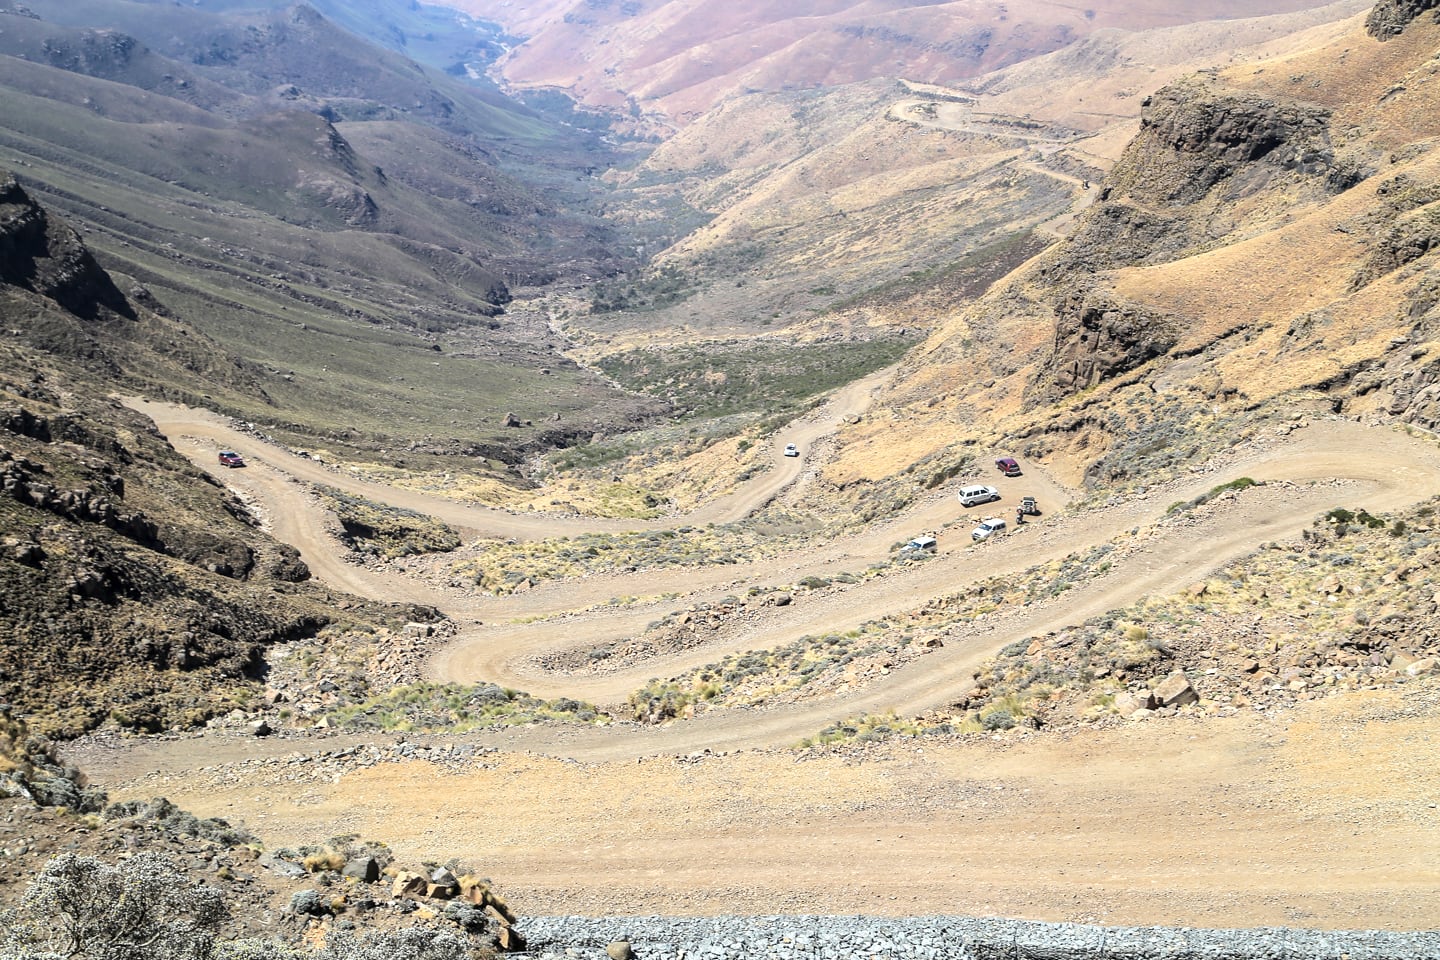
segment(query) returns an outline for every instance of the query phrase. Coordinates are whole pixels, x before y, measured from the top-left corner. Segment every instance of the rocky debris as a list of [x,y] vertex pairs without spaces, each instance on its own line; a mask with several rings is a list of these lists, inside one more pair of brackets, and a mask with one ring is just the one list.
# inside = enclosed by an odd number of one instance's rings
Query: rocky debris
[[1440,934],[1433,932],[1329,931],[1280,928],[1221,930],[1152,927],[1144,928],[943,916],[888,918],[821,916],[642,917],[538,917],[525,919],[530,951],[541,960],[604,955],[620,960],[612,949],[645,960],[743,960],[760,956],[785,960],[848,960],[859,957],[884,957],[893,960],[991,960],[1022,957],[1055,960],[1089,960],[1100,956],[1152,960],[1173,957],[1254,958],[1283,956],[1295,960],[1323,960],[1344,956],[1377,960],[1409,960],[1440,955]]
[[[419,925],[448,930],[464,937],[476,956],[498,949],[520,949],[525,944],[512,911],[486,881],[469,871],[455,880],[455,898],[432,899],[424,889],[393,897],[375,854],[357,854],[347,860],[331,846],[261,852],[256,838],[221,821],[199,819],[162,800],[114,805],[87,820],[64,808],[40,807],[21,797],[0,800],[0,907],[24,894],[27,878],[59,853],[74,853],[109,862],[143,851],[160,854],[181,875],[220,889],[231,914],[221,938],[250,937],[276,938],[292,944],[323,937],[335,927],[390,930]],[[382,844],[349,844],[359,849],[385,849]],[[327,869],[337,861],[344,862],[344,870]],[[405,872],[387,863],[390,874]]]
[[[317,746],[280,756],[254,757],[241,761],[202,767],[194,776],[216,786],[243,783],[289,789],[309,783],[332,784],[349,774],[385,764],[427,762],[450,774],[497,767],[498,748],[463,742],[427,743],[401,739],[392,743],[372,743],[327,749]],[[188,777],[174,778],[169,774],[157,771],[140,780],[161,793],[171,782],[188,782]],[[303,744],[309,738],[302,733],[276,734]]]
[[[509,907],[475,871],[440,867],[421,875],[395,867],[384,844],[359,844],[352,838],[333,838],[326,846],[262,852],[257,838],[243,828],[218,819],[200,819],[162,798],[107,805],[103,791],[85,786],[84,777],[74,768],[60,766],[48,742],[34,737],[6,705],[0,709],[0,826],[0,907],[24,894],[26,877],[63,852],[110,861],[140,852],[159,854],[184,875],[221,888],[234,919],[226,933],[231,936],[282,934],[293,943],[327,927],[342,913],[376,929],[427,922],[462,933],[476,950],[517,949],[524,943]],[[472,752],[448,747],[441,753],[465,756]],[[292,923],[275,925],[276,916],[291,917]],[[456,900],[441,910],[428,906]],[[389,896],[382,889],[395,878]],[[404,750],[400,756],[429,752]]]
[[[436,622],[409,622],[396,629],[379,629],[342,644],[330,644],[314,638],[305,638],[272,651],[264,698],[268,710],[264,713],[273,725],[306,725],[323,721],[325,714],[364,702],[375,695],[425,680],[425,665],[436,650],[457,633],[458,624],[444,618]],[[232,714],[212,719],[210,726],[226,727],[258,718]],[[276,716],[281,709],[291,718],[288,724]]]

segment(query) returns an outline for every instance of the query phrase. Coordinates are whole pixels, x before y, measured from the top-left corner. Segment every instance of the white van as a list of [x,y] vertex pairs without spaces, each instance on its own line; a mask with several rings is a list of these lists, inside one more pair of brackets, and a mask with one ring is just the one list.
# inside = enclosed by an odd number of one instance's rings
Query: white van
[[961,505],[969,507],[1001,499],[997,488],[983,485],[962,486],[957,495]]

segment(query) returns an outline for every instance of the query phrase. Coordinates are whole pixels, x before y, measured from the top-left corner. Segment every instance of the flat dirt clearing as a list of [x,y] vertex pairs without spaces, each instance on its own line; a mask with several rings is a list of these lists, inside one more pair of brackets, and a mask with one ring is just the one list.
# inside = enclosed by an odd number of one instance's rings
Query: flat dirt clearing
[[[520,913],[610,915],[825,913],[895,915],[948,914],[1094,922],[1222,927],[1280,925],[1342,929],[1432,929],[1440,910],[1440,773],[1436,766],[1440,689],[1435,684],[1310,702],[1286,716],[1128,724],[1108,729],[943,743],[919,741],[820,756],[751,750],[689,761],[666,756],[588,764],[508,750],[458,774],[428,762],[377,765],[329,784],[295,783],[284,768],[231,766],[145,776],[132,768],[145,757],[89,750],[79,759],[121,798],[161,794],[200,814],[244,820],[277,846],[346,833],[386,839],[405,860],[462,858],[492,875]],[[266,747],[319,751],[336,743],[322,739]],[[123,766],[134,781],[110,779]],[[203,753],[205,740],[179,742]]]

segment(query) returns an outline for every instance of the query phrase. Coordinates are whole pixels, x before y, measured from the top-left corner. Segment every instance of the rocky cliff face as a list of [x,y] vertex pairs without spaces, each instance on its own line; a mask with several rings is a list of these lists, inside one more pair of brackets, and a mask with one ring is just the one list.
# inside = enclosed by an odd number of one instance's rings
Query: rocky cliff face
[[1076,288],[1057,305],[1054,349],[1045,372],[1051,383],[1064,393],[1083,389],[1136,367],[1170,349],[1178,339],[1180,324],[1176,318],[1160,315],[1124,301],[1102,288]]
[[1128,371],[1168,350],[1176,343],[1184,322],[1126,304],[1090,278],[1106,270],[1172,262],[1238,240],[1274,215],[1273,197],[1311,203],[1345,190],[1365,176],[1356,163],[1337,156],[1331,133],[1331,110],[1315,104],[1229,89],[1202,75],[1165,87],[1146,100],[1139,130],[1074,234],[1051,258],[1043,274],[1059,287],[1054,302],[1056,325],[1053,353],[1042,365],[1032,385],[1033,394],[1052,399]]
[[1386,40],[1403,32],[1406,26],[1427,11],[1440,7],[1440,0],[1380,0],[1367,17],[1366,30],[1370,35],[1382,41]]
[[135,318],[135,311],[106,272],[95,260],[76,232],[65,223],[53,220],[25,191],[13,175],[4,175],[0,180],[0,282],[20,286],[56,302],[69,312],[86,319],[95,319],[104,314]]
[[0,701],[16,705],[42,732],[76,734],[111,718],[126,726],[149,730],[200,722],[241,702],[271,643],[308,637],[335,619],[335,599],[306,582],[310,574],[295,550],[262,534],[242,503],[176,453],[147,420],[108,399],[109,392],[165,369],[187,350],[221,376],[246,375],[202,336],[147,308],[140,287],[133,306],[72,230],[34,201],[12,177],[0,181],[0,316],[4,316],[5,346],[0,352],[0,662]]

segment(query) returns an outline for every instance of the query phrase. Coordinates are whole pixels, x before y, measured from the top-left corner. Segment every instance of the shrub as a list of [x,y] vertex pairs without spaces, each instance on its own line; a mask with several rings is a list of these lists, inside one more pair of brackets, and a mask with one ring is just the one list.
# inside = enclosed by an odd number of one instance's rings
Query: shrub
[[984,729],[988,731],[1005,730],[1013,728],[1016,724],[1015,718],[1009,709],[999,708],[986,713],[981,716],[981,723]]
[[325,871],[338,871],[344,868],[346,860],[343,854],[334,850],[326,850],[307,855],[302,862],[304,869],[311,873],[317,873]]
[[191,884],[159,855],[145,851],[114,867],[93,858],[68,853],[48,862],[30,886],[14,916],[6,918],[5,933],[0,935],[0,955],[26,959],[50,956],[92,960],[207,960],[214,953],[214,933],[227,916],[221,892],[211,887]]

